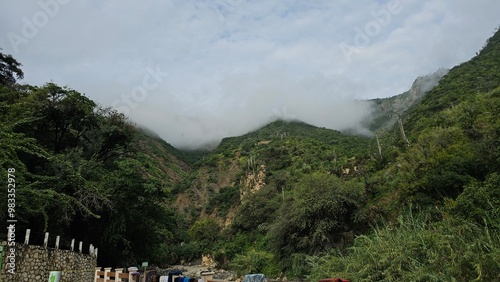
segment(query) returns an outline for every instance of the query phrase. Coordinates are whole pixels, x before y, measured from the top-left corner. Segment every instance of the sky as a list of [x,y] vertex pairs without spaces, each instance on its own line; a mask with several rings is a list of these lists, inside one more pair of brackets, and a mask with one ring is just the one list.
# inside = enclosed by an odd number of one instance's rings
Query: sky
[[41,86],[50,81],[77,90],[104,107],[111,107],[128,115],[133,122],[153,130],[169,143],[180,148],[191,148],[218,141],[223,137],[240,135],[278,118],[300,120],[318,126],[340,130],[356,128],[363,133],[360,123],[370,116],[371,105],[364,100],[394,96],[408,90],[416,77],[431,73],[440,68],[451,68],[473,57],[500,25],[500,0],[357,0],[158,0],[144,1],[122,0],[60,0],[14,1],[0,0],[0,47],[3,53],[11,54],[22,64],[25,77],[19,82]]

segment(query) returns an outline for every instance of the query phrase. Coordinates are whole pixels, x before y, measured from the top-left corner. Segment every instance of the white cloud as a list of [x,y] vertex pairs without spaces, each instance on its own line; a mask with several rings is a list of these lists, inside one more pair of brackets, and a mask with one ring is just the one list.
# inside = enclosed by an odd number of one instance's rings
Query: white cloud
[[[471,58],[500,24],[497,13],[500,9],[500,2],[496,0],[424,1],[413,0],[363,1],[312,1],[182,0],[138,2],[130,0],[124,1],[42,0],[38,2],[8,2],[0,12],[0,45],[4,52],[13,54],[23,65],[26,83],[40,85],[52,79],[58,84],[70,86],[106,106],[141,85],[149,67],[158,67],[169,74],[130,113],[132,119],[147,126],[175,145],[196,145],[230,135],[241,134],[264,123],[277,114],[293,116],[316,125],[339,129],[356,125],[369,109],[352,100],[395,95],[408,89],[416,76],[430,73],[441,67],[451,67]],[[13,46],[7,35],[14,33],[22,37],[26,22],[46,11],[39,3],[52,3],[53,15],[48,15],[46,24],[36,27],[35,35]],[[347,60],[339,46],[343,43],[353,46],[360,38],[359,31],[368,33],[368,41]],[[393,3],[399,3],[400,11],[383,20]]]

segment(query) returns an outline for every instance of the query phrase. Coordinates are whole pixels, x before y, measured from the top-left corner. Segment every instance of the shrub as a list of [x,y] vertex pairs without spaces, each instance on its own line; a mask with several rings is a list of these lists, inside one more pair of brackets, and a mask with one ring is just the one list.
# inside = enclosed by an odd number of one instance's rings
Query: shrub
[[359,181],[344,181],[332,175],[324,174],[315,174],[305,177],[293,188],[291,197],[282,205],[277,218],[271,227],[269,233],[272,239],[272,246],[279,256],[284,268],[290,267],[292,253],[304,253],[311,254],[325,251],[332,247],[346,243],[354,230],[363,224],[357,221],[356,213],[365,200],[364,184]]
[[272,276],[277,274],[277,265],[272,254],[268,252],[263,251],[251,250],[251,251],[236,256],[231,262],[230,267],[237,272],[238,275],[241,276],[252,273],[262,273],[268,276]]
[[500,231],[498,221],[495,226],[480,226],[467,221],[446,219],[438,222],[430,222],[428,214],[413,215],[410,211],[405,215],[400,217],[396,227],[387,224],[380,227],[376,227],[370,235],[357,237],[353,246],[345,256],[337,252],[310,261],[311,271],[310,281],[316,281],[321,278],[337,276],[356,281],[497,281],[500,277]]

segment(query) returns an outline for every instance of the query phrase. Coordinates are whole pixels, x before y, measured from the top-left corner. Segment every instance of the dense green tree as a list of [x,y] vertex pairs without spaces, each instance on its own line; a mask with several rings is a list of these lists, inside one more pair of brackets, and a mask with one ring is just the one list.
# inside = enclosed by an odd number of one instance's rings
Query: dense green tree
[[266,224],[267,225],[274,220],[275,215],[281,204],[280,194],[277,193],[276,190],[271,187],[266,187],[247,197],[238,208],[233,224],[233,228],[237,230],[246,232],[259,229],[267,230]]
[[0,85],[12,85],[16,82],[16,78],[21,80],[24,76],[24,74],[20,67],[22,67],[20,63],[10,55],[0,52]]
[[36,88],[24,99],[22,104],[19,104],[16,110],[27,116],[34,117],[33,122],[18,129],[28,134],[31,134],[41,142],[47,149],[51,150],[55,153],[59,153],[66,149],[70,149],[78,147],[83,142],[88,142],[88,140],[82,140],[85,133],[95,127],[97,118],[94,112],[96,104],[88,98],[76,91],[65,87],[61,87],[53,83],[49,83],[42,87]]
[[455,201],[450,201],[448,204],[451,209],[450,212],[455,215],[459,215],[463,218],[471,220],[479,224],[487,224],[492,221],[497,222],[500,215],[500,175],[497,173],[493,173],[483,182],[475,182],[465,187],[464,191],[458,197]]
[[294,188],[292,196],[287,198],[280,209],[276,220],[269,231],[272,239],[273,248],[281,260],[285,261],[294,253],[302,252],[311,254],[325,251],[336,245],[341,245],[348,242],[352,237],[355,226],[362,224],[356,216],[358,210],[365,201],[364,184],[356,180],[346,182],[332,175],[324,174],[314,174],[302,178]]
[[207,218],[195,222],[188,231],[188,234],[191,240],[197,241],[200,247],[200,251],[206,254],[212,251],[212,248],[219,235],[220,227],[216,220],[212,218]]
[[[8,79],[9,87],[0,84],[0,144],[0,161],[3,169],[14,168],[18,187],[16,194],[17,218],[19,222],[19,230],[30,228],[35,234],[47,231],[58,234],[65,238],[76,238],[95,245],[101,250],[99,260],[107,265],[134,264],[141,260],[163,263],[174,257],[172,244],[178,241],[174,232],[177,220],[175,214],[169,207],[168,201],[170,197],[162,179],[167,174],[157,158],[148,157],[149,149],[137,141],[142,138],[148,142],[152,142],[122,114],[112,110],[99,108],[96,103],[77,91],[51,83],[40,87],[15,85],[8,75],[22,77],[22,71],[15,68],[20,66],[11,57],[2,55],[2,75]],[[6,208],[2,208],[0,218],[6,219]],[[161,166],[160,173],[154,170]]]

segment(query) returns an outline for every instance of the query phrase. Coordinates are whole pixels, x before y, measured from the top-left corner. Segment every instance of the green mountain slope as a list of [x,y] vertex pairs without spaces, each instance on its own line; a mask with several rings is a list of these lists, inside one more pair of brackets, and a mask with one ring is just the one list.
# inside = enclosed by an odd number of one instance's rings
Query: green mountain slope
[[444,196],[456,197],[463,190],[463,186],[473,180],[484,180],[487,175],[499,169],[499,156],[497,139],[498,129],[498,94],[500,83],[500,34],[498,30],[477,56],[466,62],[452,69],[441,81],[438,86],[433,89],[426,95],[418,106],[411,109],[405,114],[404,122],[409,140],[417,145],[411,147],[405,159],[414,165],[414,161],[408,157],[428,159],[428,163],[420,164],[419,173],[412,171],[418,175],[425,174],[418,185],[420,190],[432,188],[435,192]]
[[432,89],[426,96],[418,107],[408,112],[408,116],[406,122],[409,129],[418,132],[423,130],[429,126],[439,126],[443,124],[438,117],[443,111],[454,107],[461,103],[472,101],[477,98],[478,94],[486,93],[495,89],[500,85],[500,35],[497,31],[487,42],[477,56],[466,62],[465,62],[454,68],[446,75],[436,88]]
[[[312,281],[326,277],[342,276],[354,280],[370,280],[407,281],[432,279],[443,280],[468,280],[480,277],[490,281],[500,267],[494,260],[500,258],[499,208],[498,175],[500,160],[499,86],[500,44],[498,31],[475,58],[452,69],[431,90],[418,87],[418,78],[411,91],[392,98],[375,101],[380,109],[371,124],[373,130],[388,128],[378,134],[378,139],[354,136],[297,122],[278,121],[246,135],[224,139],[216,150],[205,158],[178,192],[177,203],[180,212],[188,216],[191,251],[194,257],[208,252],[220,263],[244,273],[263,272],[274,276],[284,270],[289,276],[301,278],[309,274]],[[476,249],[452,236],[446,229],[461,233],[475,244],[486,244],[488,248]],[[432,244],[445,245],[462,256],[446,255],[445,249],[434,248]],[[405,257],[395,261],[386,253],[405,250]],[[385,113],[397,111],[401,118],[401,124]],[[202,227],[212,231],[208,237],[198,231]],[[436,264],[432,257],[440,261],[438,269],[431,266]],[[478,256],[464,260],[472,251]],[[407,141],[401,136],[404,131]]]
[[[84,95],[74,90],[49,83],[41,87],[11,84],[0,85],[0,104],[2,113],[0,117],[1,135],[0,161],[6,180],[8,171],[14,172],[17,190],[15,196],[15,215],[18,222],[16,229],[20,234],[26,229],[31,229],[34,244],[42,244],[37,239],[43,238],[44,231],[59,235],[67,243],[73,238],[99,247],[99,263],[107,265],[127,264],[146,259],[162,264],[174,258],[168,250],[183,235],[173,233],[178,221],[169,202],[175,186],[188,174],[190,167],[173,154],[177,150],[162,140],[149,136],[129,122],[125,116],[109,109],[102,109]],[[8,215],[7,201],[2,201],[0,218],[5,221]],[[1,189],[2,199],[7,199],[7,189]]]
[[367,204],[371,212],[386,214],[386,219],[367,235],[357,237],[349,251],[343,254],[333,251],[327,256],[313,259],[311,280],[339,276],[356,281],[474,281],[497,281],[500,277],[500,228],[499,214],[500,185],[498,172],[500,168],[500,33],[498,30],[476,57],[451,69],[447,75],[415,105],[403,114],[402,122],[409,142],[389,142],[401,138],[396,126],[383,140],[386,149],[392,151],[384,168],[373,172],[367,183],[374,194]]
[[374,104],[374,111],[368,122],[367,120],[367,127],[374,132],[391,128],[396,122],[399,116],[403,114],[407,109],[419,103],[424,95],[435,86],[437,86],[440,80],[449,70],[447,69],[440,69],[433,73],[425,76],[418,77],[413,83],[410,89],[407,91],[398,95],[387,98],[380,98],[371,100]]
[[[342,134],[341,132],[324,128],[321,128],[298,121],[289,121],[277,120],[257,130],[238,137],[234,137],[224,138],[221,142],[216,151],[220,152],[237,148],[246,151],[251,150],[258,145],[267,145],[274,141],[278,141],[288,138],[309,139],[332,146],[336,146],[336,150],[342,150],[345,154],[360,155],[366,153],[367,138]],[[269,143],[265,141],[270,141]]]
[[[353,170],[371,154],[375,152],[374,141],[365,137],[345,135],[337,131],[316,127],[302,122],[277,120],[262,128],[239,137],[231,137],[223,139],[217,149],[202,160],[194,174],[199,174],[191,180],[195,182],[192,187],[182,186],[190,193],[197,196],[185,204],[194,202],[202,206],[208,204],[211,197],[217,197],[213,192],[218,193],[219,189],[228,186],[234,187],[243,193],[244,188],[251,189],[250,184],[246,183],[247,179],[256,176],[260,170],[265,170],[266,184],[280,183],[280,175],[292,175],[296,178],[304,172],[320,171],[341,176],[344,170]],[[187,197],[184,192],[181,198]],[[252,179],[252,183],[258,180]],[[251,171],[251,176],[247,175]]]
[[[326,189],[331,181],[339,186],[340,191],[326,191],[333,197],[350,198],[347,194],[351,193],[347,187],[356,187],[359,200],[350,199],[345,202],[339,199],[339,212],[342,216],[342,222],[353,220],[355,210],[360,208],[365,194],[362,180],[377,162],[378,156],[376,142],[372,138],[348,135],[331,129],[321,128],[300,122],[278,120],[262,128],[239,137],[225,138],[214,152],[206,156],[192,173],[189,179],[178,191],[176,205],[179,213],[184,215],[192,225],[190,230],[207,225],[212,226],[218,235],[211,239],[198,235],[191,236],[192,244],[202,244],[191,256],[196,257],[204,253],[212,253],[221,264],[228,262],[236,256],[252,249],[252,242],[270,240],[267,234],[278,228],[276,220],[283,213],[282,208],[290,207],[287,202],[300,197],[309,184],[317,180],[326,183],[317,189]],[[351,236],[353,231],[343,226],[344,232],[334,232],[336,224],[332,225],[320,226],[310,232],[320,232],[325,237],[318,237],[318,241],[310,246],[320,251],[341,243],[345,236]],[[232,245],[233,240],[243,240],[249,240],[244,244]],[[286,252],[279,255],[283,257],[291,253]],[[344,214],[348,206],[350,215]],[[309,232],[305,232],[302,236],[307,237]],[[187,243],[186,248],[194,248]],[[325,200],[324,205],[331,204]],[[289,245],[296,244],[290,240]],[[305,247],[296,246],[298,250]]]

